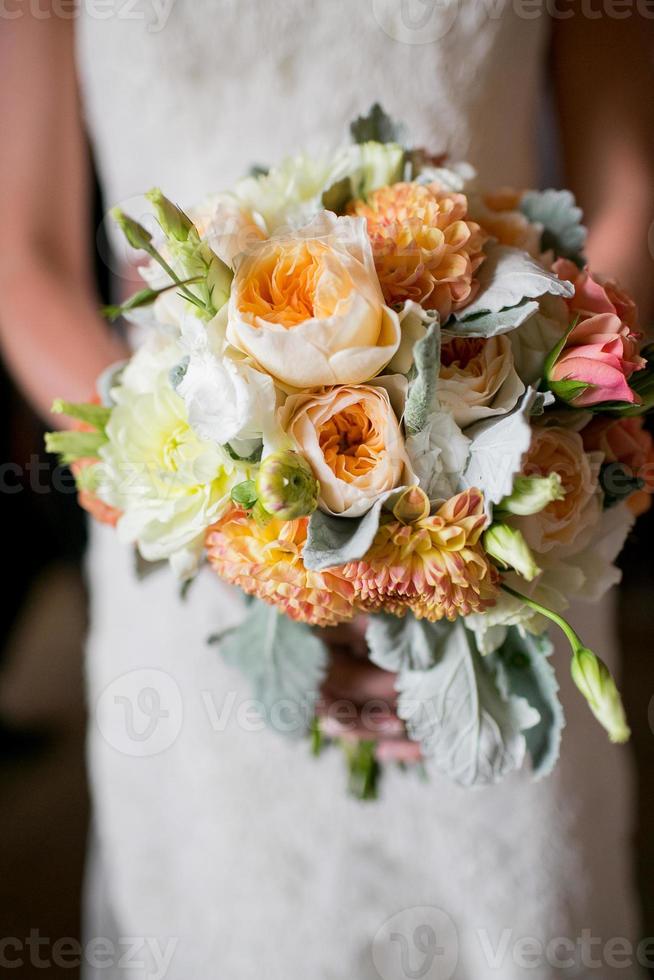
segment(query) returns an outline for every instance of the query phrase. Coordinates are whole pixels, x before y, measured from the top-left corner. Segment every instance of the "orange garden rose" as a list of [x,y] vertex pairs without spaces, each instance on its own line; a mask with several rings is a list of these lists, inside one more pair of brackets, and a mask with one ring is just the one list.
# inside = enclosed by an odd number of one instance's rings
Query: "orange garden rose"
[[343,575],[354,584],[357,600],[371,612],[381,608],[400,616],[409,610],[417,617],[434,621],[444,618],[452,620],[458,616],[483,611],[494,604],[498,595],[498,573],[481,548],[480,537],[487,523],[483,507],[483,496],[477,488],[466,491],[446,501],[431,517],[425,495],[416,488],[405,493],[415,505],[415,513],[403,514],[397,506],[394,513],[383,520],[372,547],[362,560],[343,566]]
[[386,366],[399,346],[400,328],[398,314],[386,307],[376,274],[370,245],[363,220],[321,212],[310,225],[289,236],[275,237],[254,246],[238,260],[229,306],[227,339],[236,348],[251,357],[259,367],[283,384],[296,388],[309,389],[326,385],[360,383],[372,379]]
[[586,453],[580,433],[553,426],[534,429],[530,448],[523,461],[522,474],[528,476],[548,476],[554,472],[560,475],[564,497],[551,502],[539,513],[526,517],[514,517],[510,522],[521,531],[532,550],[538,554],[552,553],[556,558],[579,550],[585,545],[602,512],[602,496],[598,480],[602,457],[600,453]]
[[469,220],[467,198],[462,194],[441,190],[437,184],[423,185],[411,183],[400,183],[374,191],[366,201],[357,201],[352,206],[352,211],[366,219],[375,259],[375,264],[386,302],[392,305],[412,299],[427,309],[437,310],[443,320],[454,310],[461,308],[473,299],[476,291],[475,272],[484,258],[482,247],[487,237],[474,221]]
[[320,484],[319,501],[322,508],[334,514],[352,517],[365,513],[381,493],[415,481],[410,468],[399,423],[386,388],[379,386],[361,385],[337,387],[315,395],[292,395],[287,399],[282,414],[282,425],[308,463]]
[[256,522],[243,510],[234,508],[207,531],[205,542],[209,563],[218,574],[244,591],[278,607],[291,618],[318,626],[331,626],[351,619],[355,612],[353,586],[336,569],[320,572],[306,570],[302,558],[308,520],[304,518],[285,522],[274,519],[264,526]]

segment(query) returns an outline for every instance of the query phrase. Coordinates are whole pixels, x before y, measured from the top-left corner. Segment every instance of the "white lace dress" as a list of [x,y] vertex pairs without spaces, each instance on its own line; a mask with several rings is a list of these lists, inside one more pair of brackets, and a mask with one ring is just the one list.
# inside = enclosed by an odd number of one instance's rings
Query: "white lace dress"
[[[551,777],[535,785],[522,773],[495,788],[466,793],[434,775],[426,784],[413,775],[389,771],[380,803],[362,805],[345,797],[342,760],[336,751],[312,760],[305,746],[257,728],[248,709],[248,687],[205,642],[210,633],[239,619],[240,599],[208,574],[200,576],[184,604],[167,570],[137,581],[131,556],[106,529],[95,529],[89,562],[93,604],[87,675],[91,710],[89,752],[97,838],[89,888],[89,936],[113,939],[116,955],[88,953],[88,977],[185,980],[403,980],[410,977],[475,980],[626,975],[623,969],[591,968],[602,948],[588,938],[633,937],[637,931],[628,860],[631,791],[627,752],[610,746],[582,701],[568,690],[565,651],[557,658],[568,715],[561,765]],[[547,29],[546,18],[521,19],[510,4],[449,0],[435,5],[413,0],[182,0],[171,3],[120,1],[110,16],[91,16],[95,6],[83,4],[77,37],[81,89],[107,205],[122,203],[138,215],[136,195],[155,183],[183,205],[228,185],[253,163],[269,163],[298,148],[334,145],[344,137],[347,121],[377,101],[408,124],[414,142],[472,160],[492,183],[525,186],[537,179],[534,126]],[[608,602],[585,617],[587,638],[611,658],[612,612]],[[525,945],[525,936],[550,944],[540,953]]]

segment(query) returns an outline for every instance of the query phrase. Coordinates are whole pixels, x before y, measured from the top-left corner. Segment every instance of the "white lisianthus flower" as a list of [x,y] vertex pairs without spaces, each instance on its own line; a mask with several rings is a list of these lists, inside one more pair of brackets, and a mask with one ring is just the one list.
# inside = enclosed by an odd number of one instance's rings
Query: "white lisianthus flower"
[[207,324],[195,318],[186,318],[182,326],[181,345],[188,357],[188,364],[177,391],[186,404],[190,424],[201,438],[222,446],[228,443],[240,455],[248,457],[262,439],[267,443],[278,443],[276,419],[277,393],[272,377],[259,371],[240,353],[225,342],[225,318],[221,312],[215,319]]
[[[378,497],[384,492],[416,483],[405,449],[399,423],[392,402],[398,398],[394,379],[380,379],[380,386],[364,385],[335,387],[321,393],[290,395],[281,411],[281,424],[292,440],[297,451],[306,459],[320,485],[318,506],[326,512],[346,517],[357,517],[367,512]],[[387,380],[389,389],[381,384]]]
[[229,304],[227,340],[280,382],[291,387],[302,389],[338,384],[355,384],[367,381],[379,374],[392,358],[401,340],[398,314],[385,305],[378,279],[364,219],[336,216],[329,212],[321,212],[310,225],[293,235],[271,238],[240,258]]
[[462,428],[482,419],[505,414],[511,410],[525,391],[525,387],[515,371],[510,340],[505,334],[486,338],[453,337],[444,341],[441,348],[441,363],[438,385],[438,399],[449,410],[457,424]]
[[201,440],[190,426],[184,401],[172,388],[169,371],[184,355],[179,345],[158,339],[135,354],[112,393],[115,403],[107,429],[108,441],[101,449],[101,482],[97,493],[101,499],[122,511],[117,527],[121,540],[136,544],[145,560],[170,559],[185,575],[190,573],[189,557],[199,552],[206,528],[220,517],[229,504],[229,491],[234,482],[244,477],[225,453],[212,443]]

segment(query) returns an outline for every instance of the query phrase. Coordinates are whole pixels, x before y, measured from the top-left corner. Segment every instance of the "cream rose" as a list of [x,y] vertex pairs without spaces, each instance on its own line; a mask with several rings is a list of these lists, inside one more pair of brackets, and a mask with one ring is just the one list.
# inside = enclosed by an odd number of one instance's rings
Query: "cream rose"
[[400,427],[387,390],[383,387],[362,385],[337,387],[315,395],[307,394],[292,395],[287,399],[281,414],[281,424],[310,466],[320,485],[319,506],[329,513],[350,517],[360,516],[368,510],[380,494],[403,485],[416,484],[405,450]]
[[496,415],[504,414],[514,407],[518,399],[525,389],[514,368],[511,344],[506,334],[485,339],[455,337],[442,343],[441,364],[438,387],[438,396],[441,404],[449,409],[457,425],[463,428],[478,420]]
[[534,429],[530,448],[523,462],[522,471],[527,476],[546,476],[554,472],[559,474],[564,492],[563,499],[553,501],[538,513],[527,517],[513,517],[510,523],[521,530],[528,544],[537,555],[551,553],[552,558],[560,558],[579,551],[587,545],[602,514],[602,494],[598,480],[603,454],[595,452],[586,453],[579,433],[559,427],[552,427]]
[[252,247],[238,262],[229,305],[227,338],[233,346],[252,357],[260,367],[285,385],[303,389],[336,384],[355,384],[371,380],[389,363],[400,342],[399,316],[385,305],[377,277],[364,220],[321,212],[311,224],[291,236],[275,237]]

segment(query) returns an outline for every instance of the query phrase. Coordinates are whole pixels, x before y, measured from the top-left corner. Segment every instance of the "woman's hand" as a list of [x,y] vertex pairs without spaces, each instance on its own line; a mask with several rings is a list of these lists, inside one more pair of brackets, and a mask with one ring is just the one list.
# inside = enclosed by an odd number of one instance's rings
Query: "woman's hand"
[[323,630],[321,634],[329,649],[330,659],[328,673],[324,683],[319,711],[321,719],[321,730],[327,737],[376,741],[376,756],[379,761],[417,762],[420,758],[420,746],[408,738],[404,724],[396,714],[395,674],[380,669],[368,660],[368,650],[365,640],[366,617],[360,616],[350,624]]

